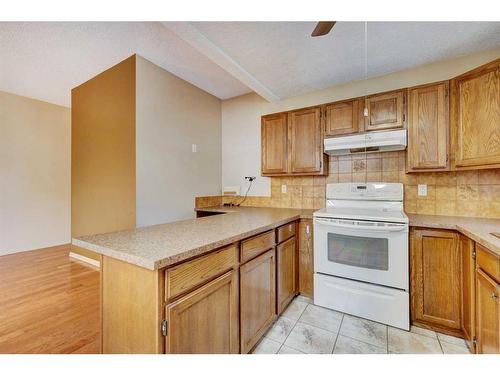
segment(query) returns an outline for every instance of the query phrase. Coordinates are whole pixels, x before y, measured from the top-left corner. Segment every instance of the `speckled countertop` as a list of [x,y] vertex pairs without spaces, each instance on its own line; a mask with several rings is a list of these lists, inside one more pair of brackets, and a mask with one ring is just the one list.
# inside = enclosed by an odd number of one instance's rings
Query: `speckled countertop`
[[312,210],[277,208],[223,207],[203,208],[204,211],[223,212],[227,214],[217,215],[150,226],[124,231],[73,238],[72,244],[101,254],[152,270],[159,269],[208,252],[215,249],[257,234],[300,218],[312,218]]
[[500,232],[500,219],[491,219],[464,217],[411,214],[407,214],[410,221],[410,226],[421,227],[457,230],[473,240],[484,246],[494,253],[500,256],[500,239],[490,234],[493,232]]

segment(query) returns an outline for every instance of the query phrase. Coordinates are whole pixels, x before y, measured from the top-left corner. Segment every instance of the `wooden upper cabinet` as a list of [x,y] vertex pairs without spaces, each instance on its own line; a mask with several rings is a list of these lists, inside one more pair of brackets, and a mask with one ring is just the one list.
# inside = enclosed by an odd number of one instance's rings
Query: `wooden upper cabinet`
[[288,116],[288,125],[290,148],[290,172],[295,173],[318,173],[322,170],[323,152],[323,139],[321,129],[321,111],[320,107],[316,107],[290,112]]
[[223,354],[239,352],[238,287],[238,274],[235,269],[225,274],[170,304],[166,308],[166,317],[168,324],[168,332],[166,338],[166,352],[178,354],[205,354],[218,353]]
[[453,131],[456,152],[454,160],[456,168],[470,168],[474,169],[485,168],[500,168],[500,58],[488,64],[484,65],[451,80],[451,92],[452,118],[451,123]]
[[500,285],[492,278],[481,269],[478,269],[476,273],[476,318],[477,352],[481,353],[500,354]]
[[351,134],[359,131],[360,112],[360,107],[363,107],[363,102],[357,99],[345,101],[328,104],[325,107],[325,136],[331,136]]
[[405,99],[406,95],[405,90],[401,90],[392,92],[373,95],[366,98],[365,103],[366,107],[368,110],[368,116],[365,120],[365,129],[366,131],[387,129],[404,127],[405,121]]
[[461,312],[461,279],[461,260],[457,233],[453,231],[441,230],[414,229],[412,233],[411,250],[411,271],[412,279],[410,283],[412,300],[411,315],[413,321],[430,328],[434,328],[451,333],[462,335]]
[[286,174],[288,171],[287,144],[287,114],[285,113],[263,116],[261,120],[261,151],[262,175],[282,174]]
[[277,260],[277,314],[281,314],[290,301],[292,300],[296,293],[296,260],[297,256],[296,247],[296,242],[295,235],[277,246],[276,250]]
[[276,316],[276,262],[275,249],[272,249],[248,262],[240,266],[240,325],[241,353],[248,353],[259,340],[273,322]]
[[448,93],[449,85],[447,81],[441,83],[421,86],[408,89],[408,144],[407,163],[408,171],[425,171],[448,170],[448,140],[449,118],[449,98]]

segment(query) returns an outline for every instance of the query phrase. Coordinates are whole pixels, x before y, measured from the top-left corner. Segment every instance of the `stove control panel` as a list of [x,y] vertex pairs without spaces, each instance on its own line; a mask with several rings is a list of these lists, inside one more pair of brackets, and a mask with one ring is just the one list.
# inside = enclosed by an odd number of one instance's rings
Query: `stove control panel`
[[327,184],[326,193],[326,199],[359,200],[373,200],[396,201],[403,201],[403,184],[399,183],[337,183],[333,184]]

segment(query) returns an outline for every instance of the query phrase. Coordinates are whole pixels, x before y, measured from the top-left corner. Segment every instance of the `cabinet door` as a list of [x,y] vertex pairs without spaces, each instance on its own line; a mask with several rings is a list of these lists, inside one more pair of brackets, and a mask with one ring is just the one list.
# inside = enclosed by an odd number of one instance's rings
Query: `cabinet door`
[[359,100],[349,100],[351,101],[346,101],[329,104],[325,106],[325,136],[332,136],[356,133],[359,131]]
[[261,152],[262,174],[284,174],[288,172],[287,161],[287,117],[286,113],[274,114],[276,115],[263,116],[261,120]]
[[238,336],[239,332],[238,319],[238,272],[233,270],[199,288],[166,307],[166,316],[168,327],[168,332],[166,338],[166,353],[188,353],[192,354],[211,353],[239,353],[239,347]]
[[405,117],[405,92],[402,90],[398,91],[370,96],[366,100],[365,104],[368,111],[368,116],[365,120],[365,131],[395,128],[402,128],[404,125]]
[[476,311],[477,321],[477,353],[500,353],[500,309],[499,305],[500,291],[500,286],[481,269],[478,269],[476,273],[477,287]]
[[475,243],[464,235],[460,235],[460,245],[462,260],[462,328],[465,338],[468,343],[468,345],[472,352],[474,351],[473,338],[475,334],[474,330],[475,326],[475,264],[473,255]]
[[290,154],[290,172],[295,173],[309,173],[320,172],[322,167],[323,151],[323,142],[321,130],[321,122],[320,117],[321,111],[319,107],[295,111],[289,113],[289,122],[288,126],[289,130]]
[[313,221],[309,219],[302,219],[299,224],[299,290],[300,294],[313,298]]
[[458,236],[454,231],[418,229],[414,229],[413,234],[411,261],[412,261],[412,280],[411,284],[412,292],[412,319],[422,324],[443,329],[449,329],[451,333],[461,333],[461,259],[458,244]]
[[448,82],[408,89],[408,134],[409,138],[408,147],[408,171],[417,171],[446,170],[448,166],[448,129],[449,119],[448,92]]
[[292,300],[296,293],[296,257],[297,257],[295,236],[294,236],[277,246],[276,250],[277,262],[277,315],[281,314],[290,301]]
[[500,59],[485,65],[456,78],[451,81],[452,125],[456,147],[455,163],[457,167],[500,167]]
[[241,353],[248,353],[258,341],[273,322],[276,316],[276,284],[275,271],[276,267],[275,256],[275,250],[273,249],[248,262],[240,267],[240,314],[241,336]]

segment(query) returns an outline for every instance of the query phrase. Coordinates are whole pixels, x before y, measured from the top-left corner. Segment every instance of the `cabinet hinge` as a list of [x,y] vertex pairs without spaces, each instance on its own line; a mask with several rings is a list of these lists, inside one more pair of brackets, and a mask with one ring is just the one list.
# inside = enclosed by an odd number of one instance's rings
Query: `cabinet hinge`
[[472,252],[472,258],[475,259],[476,259],[476,249],[474,248]]
[[162,320],[161,327],[161,331],[163,336],[167,336],[168,328],[168,324],[167,320]]
[[472,339],[472,343],[475,347],[477,344],[477,339],[475,335]]

